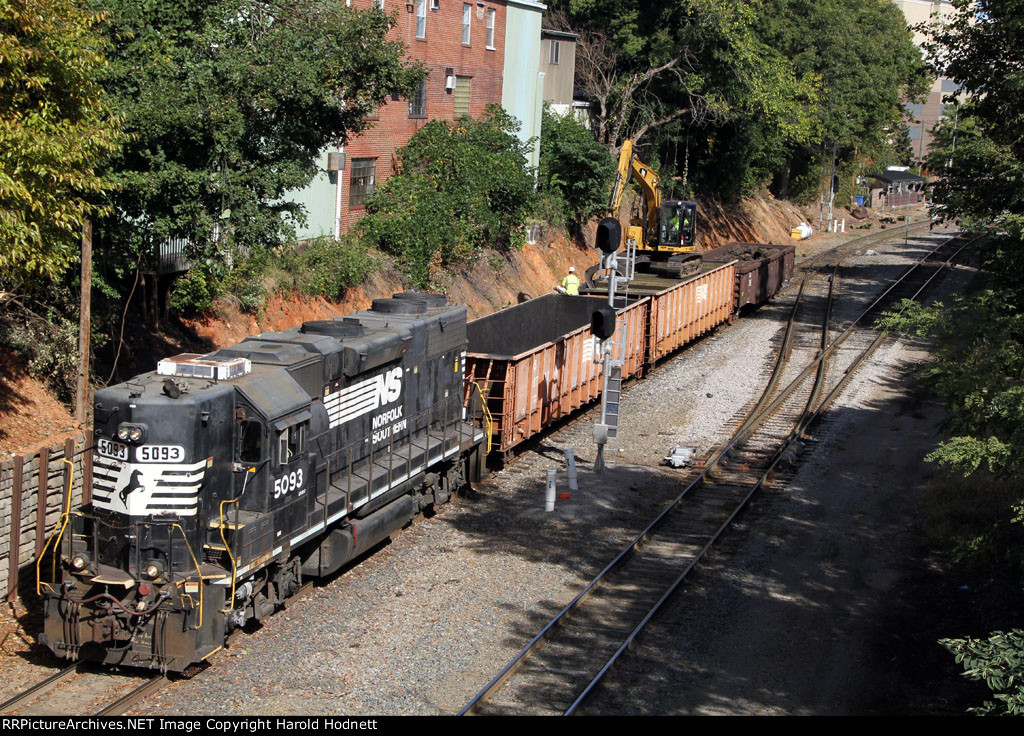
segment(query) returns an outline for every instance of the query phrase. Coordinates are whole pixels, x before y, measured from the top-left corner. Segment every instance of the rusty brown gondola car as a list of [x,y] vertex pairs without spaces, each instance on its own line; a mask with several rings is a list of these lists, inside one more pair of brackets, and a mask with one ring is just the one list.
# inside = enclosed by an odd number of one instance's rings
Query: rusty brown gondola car
[[[594,362],[595,344],[589,330],[590,314],[607,300],[593,287],[580,297],[549,295],[501,311],[468,323],[469,348],[466,362],[467,394],[483,394],[491,429],[491,450],[504,453],[601,396],[601,365]],[[640,273],[618,300],[616,340],[627,328],[626,350],[616,347],[612,357],[623,360],[622,378],[641,375],[661,359],[734,317],[743,306],[765,302],[778,291],[792,272],[793,246],[760,246],[759,255],[728,259],[729,249],[712,251],[701,273],[682,280]]]

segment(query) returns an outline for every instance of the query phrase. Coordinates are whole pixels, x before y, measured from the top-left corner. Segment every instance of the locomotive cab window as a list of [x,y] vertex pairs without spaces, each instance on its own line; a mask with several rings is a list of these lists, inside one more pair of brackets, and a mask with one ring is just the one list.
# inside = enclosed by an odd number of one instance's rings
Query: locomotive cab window
[[278,436],[278,461],[280,465],[285,465],[306,452],[306,438],[308,430],[308,422],[302,422],[282,430]]
[[238,423],[237,442],[237,456],[239,461],[252,463],[261,461],[263,454],[263,427],[260,421],[254,420],[243,420]]

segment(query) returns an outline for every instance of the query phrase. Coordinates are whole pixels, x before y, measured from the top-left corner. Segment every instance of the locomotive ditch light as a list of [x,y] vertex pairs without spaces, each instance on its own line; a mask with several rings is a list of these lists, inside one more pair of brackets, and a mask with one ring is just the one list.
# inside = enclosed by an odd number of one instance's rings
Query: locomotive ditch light
[[86,570],[89,564],[89,556],[85,553],[78,553],[73,556],[70,562],[70,565],[73,570],[77,572],[81,572]]
[[157,580],[163,573],[163,566],[158,562],[153,561],[146,566],[144,573],[149,580]]

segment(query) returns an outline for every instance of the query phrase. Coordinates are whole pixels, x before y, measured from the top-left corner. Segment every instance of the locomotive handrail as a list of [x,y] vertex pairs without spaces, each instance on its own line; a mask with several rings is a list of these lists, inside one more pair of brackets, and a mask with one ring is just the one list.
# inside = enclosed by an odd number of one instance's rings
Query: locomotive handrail
[[[198,624],[192,629],[201,631],[203,619],[203,601],[204,603],[203,588],[204,588],[202,575],[199,564],[191,547],[184,529],[175,521],[171,526],[178,529],[181,533],[187,549],[195,567],[198,579],[199,599],[199,611]],[[186,590],[182,594],[191,600],[191,596]],[[184,582],[187,584],[187,577]]]
[[[410,431],[410,438],[414,431],[415,424],[423,418],[427,419],[425,426],[427,445],[429,452],[430,427],[435,417],[439,416],[439,409],[443,403],[444,414],[439,420],[444,428],[461,421],[461,412],[456,412],[454,418],[451,417],[451,405],[456,404],[461,408],[462,402],[460,394],[456,393],[409,418]],[[334,460],[338,459],[347,452],[362,445],[364,439],[359,439],[343,446],[324,456],[324,460]],[[447,437],[442,437],[442,449],[449,449]],[[345,466],[350,469],[355,466],[350,456]],[[373,448],[366,458],[367,463],[373,461]],[[461,427],[458,431],[461,441],[462,433]],[[334,481],[328,476],[328,485]]]
[[65,531],[70,517],[71,495],[71,490],[73,486],[74,464],[65,457],[62,461],[70,467],[65,496],[65,502],[62,506],[62,513],[58,522],[59,530],[50,536],[46,541],[36,561],[36,595],[42,595],[42,587],[44,583],[51,592],[56,593],[51,584],[43,582],[41,578],[41,564],[52,541],[56,540],[53,547],[53,564],[51,568],[51,575],[59,564],[59,545]]
[[493,419],[487,403],[487,397],[483,390],[477,381],[470,381],[470,384],[476,388],[481,398],[481,407],[486,427],[487,443],[486,453],[490,454],[492,447],[493,423]]
[[[227,541],[225,534],[225,527],[224,508],[225,504],[232,503],[237,504],[241,496],[241,493],[238,498],[223,500],[219,506],[219,513],[220,535],[230,559],[232,571],[230,601],[227,609],[221,612],[228,613],[233,612],[236,591],[237,573],[237,565],[234,554]],[[246,474],[254,472],[255,468],[248,469]],[[245,483],[243,481],[243,493]]]

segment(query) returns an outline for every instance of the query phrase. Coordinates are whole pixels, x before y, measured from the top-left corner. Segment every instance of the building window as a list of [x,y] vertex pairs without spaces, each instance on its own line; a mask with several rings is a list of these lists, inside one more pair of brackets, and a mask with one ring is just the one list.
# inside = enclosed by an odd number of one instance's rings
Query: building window
[[372,158],[352,159],[350,190],[350,207],[361,207],[365,206],[366,201],[374,189],[377,158]]
[[486,49],[495,49],[494,43],[495,21],[496,11],[493,9],[488,9],[486,19]]
[[555,65],[559,64],[559,57],[560,51],[559,46],[560,42],[555,40],[550,41],[549,60],[549,64]]
[[427,98],[427,83],[425,79],[419,86],[409,100],[409,117],[414,118],[419,118],[426,117],[427,113],[427,108],[426,104]]
[[467,76],[456,76],[456,87],[454,93],[454,117],[456,120],[470,116],[471,77]]
[[384,11],[384,4],[385,0],[374,0],[374,4],[379,8]]
[[462,45],[470,45],[470,40],[472,5],[464,2],[463,6],[462,29]]
[[426,32],[427,0],[417,0],[416,23],[416,37],[419,39],[425,39]]

